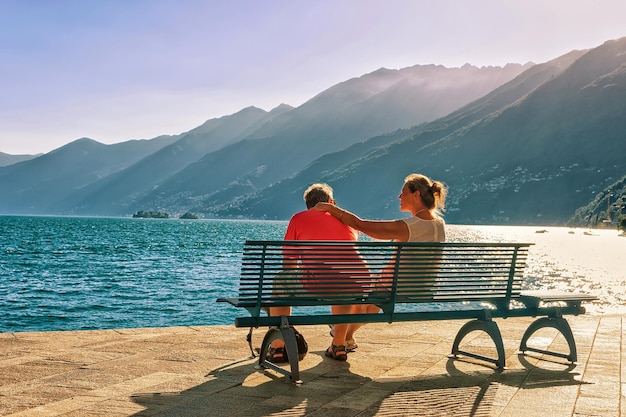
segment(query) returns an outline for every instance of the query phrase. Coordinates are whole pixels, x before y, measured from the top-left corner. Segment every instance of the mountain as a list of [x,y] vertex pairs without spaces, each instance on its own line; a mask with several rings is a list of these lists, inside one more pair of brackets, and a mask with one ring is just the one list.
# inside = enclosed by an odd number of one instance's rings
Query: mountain
[[37,157],[42,154],[32,155],[13,155],[0,152],[0,167],[2,167],[29,160]]
[[135,140],[112,145],[105,145],[94,140],[86,138],[79,139],[53,151],[33,159],[0,168],[0,188],[2,195],[0,202],[0,212],[10,214],[58,214],[67,212],[68,203],[79,190],[125,169],[170,143],[173,139],[167,135],[150,140]]
[[338,84],[319,94],[296,109],[278,116],[243,140],[206,155],[136,201],[136,207],[166,207],[178,211],[184,211],[188,208],[227,203],[295,174],[320,155],[339,150],[373,136],[423,123],[432,118],[440,117],[480,97],[518,75],[531,65],[510,64],[503,68],[496,67],[478,68],[467,65],[461,68],[447,68],[439,66],[417,66],[394,71],[384,69]]
[[617,222],[620,218],[624,218],[624,209],[626,209],[626,175],[615,182],[611,184],[604,190],[597,193],[593,201],[586,205],[577,209],[573,216],[568,220],[567,224],[571,226],[580,226],[589,227],[599,225],[604,225],[608,227],[615,227]]
[[289,106],[281,105],[269,112],[253,107],[246,108],[232,115],[209,120],[202,125],[184,134],[177,136],[174,142],[145,157],[133,165],[83,189],[74,195],[69,206],[73,213],[108,214],[118,215],[136,211],[134,207],[129,208],[130,204],[139,196],[158,187],[172,175],[182,170],[206,154],[238,141],[274,118],[293,109]]
[[[211,215],[218,217],[235,216],[278,219],[286,218],[302,208],[302,194],[309,184],[320,181],[327,182],[333,186],[339,203],[345,202],[348,207],[359,207],[357,213],[377,218],[402,215],[393,203],[405,174],[396,168],[395,163],[407,158],[401,155],[405,150],[410,156],[420,148],[455,132],[461,131],[519,101],[537,88],[561,73],[583,55],[586,51],[574,51],[546,63],[533,66],[514,79],[481,98],[434,122],[380,136],[319,158],[297,174],[237,201],[215,206]],[[375,202],[366,197],[362,202],[358,196],[363,191],[363,183],[367,183],[377,197]],[[410,161],[404,163],[407,174],[418,169],[412,167]],[[278,206],[275,201],[282,201]]]
[[140,211],[165,211],[173,215],[190,212],[206,217],[285,219],[303,208],[302,193],[312,182],[326,181],[335,188],[337,203],[361,216],[371,218],[395,218],[405,216],[399,212],[397,197],[405,175],[418,171],[447,184],[450,190],[445,213],[446,222],[468,224],[530,224],[559,225],[582,221],[600,212],[603,200],[612,192],[622,203],[626,125],[626,37],[583,51],[575,51],[545,63],[476,68],[468,65],[452,69],[431,65],[392,70],[381,69],[330,87],[295,109],[283,104],[269,112],[252,107],[208,122],[182,135],[106,146],[85,138],[33,159],[0,168],[0,213],[107,215],[128,215]]
[[[466,224],[564,224],[574,213],[625,174],[626,132],[626,37],[602,45],[589,51],[576,52],[542,65],[535,66],[485,97],[444,118],[423,127],[419,132],[362,154],[356,153],[344,160],[349,162],[330,171],[309,173],[306,178],[327,181],[336,189],[338,203],[364,217],[387,218],[400,216],[397,197],[405,175],[412,172],[421,172],[446,183],[450,190],[446,214],[447,222]],[[301,191],[307,184],[298,183],[285,180],[292,185],[278,184],[236,207],[246,215],[282,218],[286,213],[261,202],[279,202],[292,208],[294,200],[301,206]],[[323,166],[324,158],[338,158],[329,154],[315,163]],[[222,216],[229,212],[222,206]]]
[[[269,112],[253,107],[246,108],[235,114],[208,121],[202,125],[181,135],[167,137],[167,144],[156,138],[150,152],[136,154],[134,150],[116,160],[110,160],[107,155],[116,148],[103,147],[83,151],[74,147],[88,145],[77,141],[34,160],[25,162],[14,169],[0,169],[0,188],[6,191],[6,200],[0,204],[0,212],[38,214],[128,215],[144,208],[184,212],[195,206],[206,207],[214,204],[213,199],[227,203],[296,173],[320,155],[335,151],[378,134],[416,125],[443,115],[485,94],[514,77],[533,64],[510,64],[504,67],[477,67],[466,65],[461,68],[448,68],[432,65],[411,67],[399,70],[380,69],[369,74],[348,80],[324,91],[297,108],[281,105]],[[95,156],[102,150],[102,159]]]

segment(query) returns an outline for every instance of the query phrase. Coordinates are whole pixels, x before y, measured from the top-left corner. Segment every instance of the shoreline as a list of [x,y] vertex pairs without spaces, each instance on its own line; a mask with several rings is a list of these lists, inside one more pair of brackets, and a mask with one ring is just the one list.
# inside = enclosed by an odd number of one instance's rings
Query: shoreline
[[[240,330],[233,324],[199,324],[179,325],[133,327],[103,328],[95,329],[78,329],[56,330],[40,330],[12,331],[0,332],[0,338],[7,335],[17,334],[17,335],[49,333],[64,333],[73,332],[78,333],[101,332],[114,332],[122,334],[131,331],[144,331],[148,332],[153,331],[159,331],[165,329],[186,329],[207,328]],[[625,314],[615,313],[606,313],[594,314],[587,312],[578,316],[565,316],[568,317],[588,317],[596,319],[609,318],[614,318],[623,317]],[[496,320],[503,321],[511,320],[514,318],[499,318]],[[262,332],[261,328],[255,328],[255,332]]]

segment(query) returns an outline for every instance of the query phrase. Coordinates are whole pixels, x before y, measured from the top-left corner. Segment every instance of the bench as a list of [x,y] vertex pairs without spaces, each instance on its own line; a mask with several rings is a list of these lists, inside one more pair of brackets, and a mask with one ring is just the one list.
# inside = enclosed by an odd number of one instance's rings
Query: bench
[[[576,345],[570,326],[563,316],[584,314],[585,310],[581,303],[596,299],[593,295],[531,291],[522,291],[523,274],[531,243],[453,243],[310,241],[255,241],[244,243],[238,293],[236,297],[216,300],[247,310],[249,314],[235,319],[235,327],[249,328],[248,341],[252,352],[251,332],[254,327],[269,326],[260,348],[258,365],[259,369],[271,369],[289,377],[297,384],[301,384],[295,334],[292,326],[350,323],[400,322],[462,319],[469,320],[458,332],[453,343],[450,357],[466,356],[493,364],[499,369],[505,368],[505,353],[501,333],[494,318],[522,317],[538,317],[523,334],[519,349],[521,353],[534,352],[563,358],[574,364],[577,359]],[[528,340],[538,329],[552,327],[562,334],[570,348],[567,354],[528,346]],[[464,337],[475,331],[484,331],[496,345],[496,358],[461,350],[460,345]],[[284,340],[289,363],[289,370],[268,361],[266,357],[271,342],[279,338]],[[381,313],[332,315],[328,307],[332,305],[363,305],[374,304],[381,308]],[[290,316],[269,316],[265,313],[269,307],[293,306]]]

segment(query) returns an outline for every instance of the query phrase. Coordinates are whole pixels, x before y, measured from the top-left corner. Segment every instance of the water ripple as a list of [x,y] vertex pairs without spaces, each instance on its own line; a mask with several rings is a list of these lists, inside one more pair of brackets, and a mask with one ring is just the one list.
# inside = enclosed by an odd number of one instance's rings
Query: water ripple
[[[242,312],[224,304],[216,304],[216,298],[234,295],[239,274],[241,250],[245,239],[282,239],[287,222],[94,218],[0,216],[0,312],[3,318],[0,324],[0,332],[17,331],[62,330],[229,324]],[[571,234],[564,228],[550,228],[548,233],[536,235],[531,227],[461,226],[449,225],[448,232],[449,241],[533,241],[524,288],[592,292],[602,298],[589,309],[595,313],[622,313],[626,285],[617,265],[624,265],[626,239],[600,233],[595,242],[581,233]],[[593,252],[593,259],[575,252],[583,244],[583,253]]]

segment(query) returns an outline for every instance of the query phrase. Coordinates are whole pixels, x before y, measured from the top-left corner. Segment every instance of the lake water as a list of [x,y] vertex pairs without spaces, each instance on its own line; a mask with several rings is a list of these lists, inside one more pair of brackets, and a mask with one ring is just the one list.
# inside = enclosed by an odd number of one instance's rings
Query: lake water
[[[0,216],[0,332],[23,331],[98,329],[199,325],[232,324],[234,317],[241,312],[225,304],[215,302],[216,298],[235,295],[240,266],[240,256],[243,243],[246,239],[282,239],[287,225],[285,221],[253,221],[46,217]],[[622,271],[626,262],[626,238],[619,236],[616,230],[592,230],[536,227],[448,225],[448,241],[503,241],[535,243],[530,252],[525,288],[576,291],[596,294],[601,299],[587,306],[590,314],[622,314],[626,312],[626,279]]]

